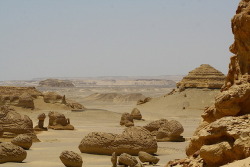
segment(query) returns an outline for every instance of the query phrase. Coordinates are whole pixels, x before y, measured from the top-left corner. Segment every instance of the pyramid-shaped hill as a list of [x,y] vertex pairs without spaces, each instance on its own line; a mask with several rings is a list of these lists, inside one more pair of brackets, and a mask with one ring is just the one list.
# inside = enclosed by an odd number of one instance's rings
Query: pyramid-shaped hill
[[225,75],[221,72],[216,69],[210,65],[208,64],[203,64],[199,67],[194,69],[195,70],[190,71],[188,75],[183,78],[178,84],[177,82],[177,87],[181,89],[190,88],[204,88],[215,89],[219,89],[223,86],[225,78]]

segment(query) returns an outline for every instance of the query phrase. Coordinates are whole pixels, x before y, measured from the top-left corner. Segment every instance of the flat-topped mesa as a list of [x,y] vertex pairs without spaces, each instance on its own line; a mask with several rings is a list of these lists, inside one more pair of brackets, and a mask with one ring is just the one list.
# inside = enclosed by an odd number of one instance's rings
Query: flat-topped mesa
[[190,71],[188,75],[183,78],[178,84],[177,82],[177,88],[183,89],[190,88],[204,88],[215,89],[219,89],[223,86],[225,78],[225,76],[224,74],[208,64],[203,64],[199,67],[194,69],[195,70]]
[[65,80],[51,79],[47,79],[39,82],[39,86],[52,87],[75,87],[73,83],[69,80]]

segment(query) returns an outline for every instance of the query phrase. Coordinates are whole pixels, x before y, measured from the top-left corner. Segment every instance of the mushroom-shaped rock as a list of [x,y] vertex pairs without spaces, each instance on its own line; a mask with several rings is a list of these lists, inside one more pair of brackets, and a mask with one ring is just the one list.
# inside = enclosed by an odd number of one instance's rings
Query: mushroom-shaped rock
[[117,155],[114,151],[112,154],[111,160],[112,164],[112,167],[117,167]]
[[72,151],[63,151],[60,156],[60,159],[65,166],[68,167],[82,167],[82,162],[83,164],[82,157],[80,155]]
[[131,167],[135,167],[138,163],[138,162],[135,157],[132,156],[126,153],[124,153],[120,155],[118,161],[119,164],[122,165],[128,166]]
[[21,162],[26,158],[27,154],[27,152],[22,148],[11,143],[0,143],[0,163],[11,162]]
[[37,126],[35,127],[34,128],[35,131],[47,131],[47,129],[48,128],[44,127],[44,121],[46,117],[47,116],[43,113],[41,114],[39,114],[37,118],[39,121]]
[[29,149],[32,145],[32,139],[29,135],[25,134],[21,134],[11,140],[11,143],[15,145],[19,146],[26,150],[30,150]]
[[74,126],[71,125],[69,119],[66,119],[65,115],[57,112],[49,112],[49,124],[48,128],[50,128],[56,130],[74,130]]
[[180,136],[184,131],[184,130],[183,126],[179,122],[175,120],[172,120],[167,123],[169,124],[164,124],[158,131],[156,137],[157,141],[184,141],[185,139],[181,136]]
[[120,124],[120,125],[124,125],[128,124],[128,122],[134,123],[133,122],[133,117],[128,113],[123,113],[121,117]]
[[79,146],[79,148],[82,153],[103,154],[111,155],[114,152],[119,155],[123,153],[127,153],[131,155],[138,155],[139,151],[144,151],[152,154],[157,152],[157,143],[153,136],[151,135],[149,131],[141,127],[128,127],[130,128],[126,128],[122,134],[117,134],[98,132],[93,132],[84,137]]
[[140,151],[138,155],[139,158],[142,163],[147,162],[149,162],[149,164],[157,164],[159,162],[159,158],[156,157],[145,152],[141,151]]
[[131,116],[133,119],[140,120],[142,119],[142,116],[140,110],[136,108],[134,108],[131,113]]

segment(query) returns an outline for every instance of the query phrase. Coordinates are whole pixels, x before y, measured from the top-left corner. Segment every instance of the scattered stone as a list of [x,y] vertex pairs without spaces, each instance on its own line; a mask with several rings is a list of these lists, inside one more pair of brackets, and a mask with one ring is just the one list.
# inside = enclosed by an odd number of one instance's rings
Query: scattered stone
[[27,152],[22,148],[11,143],[0,143],[0,163],[13,162],[21,162],[26,158],[27,154]]
[[132,156],[126,153],[124,153],[120,155],[118,161],[119,164],[122,165],[128,166],[131,167],[135,167],[138,163],[138,162],[135,157]]
[[153,154],[157,152],[157,143],[155,139],[150,133],[149,131],[141,127],[128,127],[130,128],[126,128],[122,134],[117,134],[98,132],[94,132],[90,133],[82,139],[81,144],[80,142],[79,148],[82,153],[100,154],[104,154],[111,155],[114,151],[118,155],[119,155],[123,153],[127,153],[131,155],[138,155],[139,151],[144,151],[148,153]]
[[57,112],[49,112],[48,117],[49,115],[49,124],[48,128],[50,128],[56,130],[74,130],[74,125],[73,127],[70,123],[70,119],[68,118],[66,119],[65,115]]
[[142,163],[147,162],[150,164],[157,164],[158,163],[160,159],[152,155],[142,151],[140,151],[138,155],[139,158]]
[[134,108],[131,113],[131,116],[133,119],[140,120],[142,119],[142,116],[139,109],[135,108]]
[[72,151],[63,151],[60,156],[61,157],[59,157],[63,164],[67,167],[82,167],[82,162],[83,164],[82,157],[80,155]]
[[15,145],[19,146],[26,150],[29,150],[32,145],[32,139],[29,135],[23,134],[21,134],[11,140],[11,143]]

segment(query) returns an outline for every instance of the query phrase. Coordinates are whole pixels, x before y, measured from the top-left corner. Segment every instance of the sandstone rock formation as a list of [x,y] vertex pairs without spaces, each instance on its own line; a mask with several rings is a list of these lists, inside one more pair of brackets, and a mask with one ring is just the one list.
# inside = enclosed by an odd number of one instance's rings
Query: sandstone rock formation
[[152,98],[150,97],[146,97],[146,98],[138,100],[137,103],[137,105],[140,105],[148,102],[152,100]]
[[150,164],[157,164],[158,163],[160,159],[154,156],[142,151],[140,151],[138,155],[139,158],[142,163],[147,162]]
[[159,129],[164,125],[168,124],[168,120],[164,119],[159,119],[161,120],[158,120],[151,122],[145,126],[143,127],[146,129],[151,132],[151,134],[155,136],[158,132]]
[[26,158],[27,154],[27,152],[23,149],[20,147],[10,143],[0,143],[0,163],[13,162],[21,162]]
[[73,83],[69,80],[65,80],[51,79],[47,79],[39,82],[39,86],[48,87],[75,87]]
[[33,100],[39,96],[42,96],[42,93],[37,90],[33,87],[18,87],[4,86],[0,86],[0,106],[7,105],[19,106],[25,108],[29,108],[34,109],[34,104]]
[[45,131],[49,130],[45,127],[44,126],[44,121],[46,117],[47,116],[43,113],[41,114],[39,114],[37,118],[38,118],[39,121],[37,126],[34,127],[34,130],[37,131]]
[[25,134],[21,134],[11,140],[11,143],[15,145],[19,146],[26,150],[29,150],[32,145],[32,140],[31,136]]
[[33,140],[37,140],[36,136],[33,130],[33,123],[31,119],[27,116],[26,115],[22,115],[16,112],[12,109],[7,106],[4,106],[0,107],[0,125],[2,128],[2,132],[9,132],[15,135],[22,134],[28,134],[33,137]]
[[243,159],[250,156],[250,129],[249,131],[250,123],[250,97],[250,51],[249,53],[250,47],[250,19],[249,15],[250,11],[250,0],[241,0],[235,15],[232,20],[232,30],[234,35],[235,41],[230,48],[230,51],[235,54],[231,59],[229,66],[229,69],[225,84],[222,88],[222,92],[216,97],[214,105],[206,109],[204,114],[202,115],[203,121],[197,129],[193,136],[189,145],[186,150],[186,152],[189,157],[184,160],[177,161],[166,166],[185,166],[183,165],[190,166],[194,161],[199,162],[200,166],[204,166],[204,164],[212,166],[219,166],[237,160]]
[[74,130],[74,126],[71,125],[70,122],[69,118],[66,119],[65,115],[57,112],[49,112],[48,117],[49,115],[49,123],[48,128],[50,128],[56,130]]
[[63,164],[67,167],[82,167],[82,162],[83,164],[82,157],[80,155],[72,151],[63,151],[60,156],[61,157],[59,157]]
[[180,122],[179,122],[175,120],[172,120],[167,123],[168,124],[163,124],[159,129],[156,136],[157,141],[175,141],[179,142],[184,141],[186,140],[180,135],[184,132],[184,129]]
[[135,157],[132,156],[126,153],[124,153],[120,155],[118,161],[119,164],[122,165],[128,166],[131,167],[135,167],[138,163],[138,162]]
[[112,154],[111,160],[112,164],[112,167],[117,167],[117,155],[114,151]]
[[65,97],[63,100],[63,96],[60,95],[55,92],[48,92],[44,93],[43,99],[44,97],[44,102],[49,103],[58,103],[63,104],[64,101],[65,103]]
[[127,127],[134,126],[133,117],[128,113],[123,113],[121,117],[120,124],[121,126],[124,125]]
[[223,86],[225,78],[225,75],[208,64],[202,64],[201,66],[189,72],[189,74],[182,79],[178,84],[177,82],[177,87],[181,89],[192,88],[204,88],[215,89],[219,89]]
[[142,119],[142,114],[141,116],[140,110],[139,110],[136,108],[134,108],[131,113],[132,114],[130,114],[133,119],[140,120]]
[[131,155],[138,155],[139,151],[144,151],[148,153],[152,154],[157,152],[157,143],[153,136],[151,136],[150,132],[147,130],[141,127],[128,127],[130,128],[126,128],[122,134],[117,134],[98,132],[93,132],[84,137],[79,146],[79,148],[82,153],[101,154],[105,154],[110,155],[114,152],[119,155],[123,153],[127,153]]

